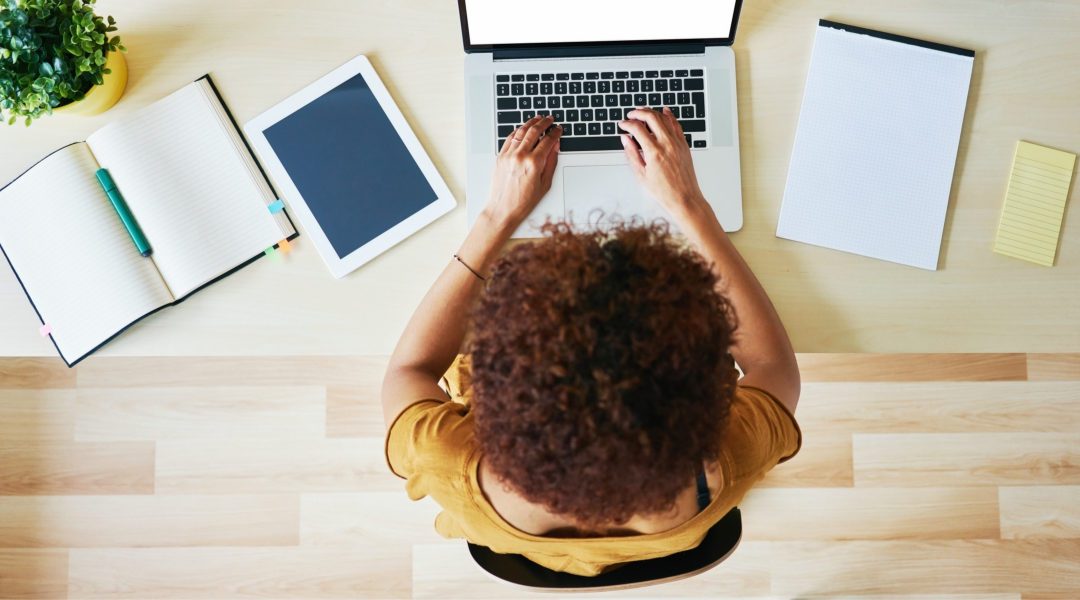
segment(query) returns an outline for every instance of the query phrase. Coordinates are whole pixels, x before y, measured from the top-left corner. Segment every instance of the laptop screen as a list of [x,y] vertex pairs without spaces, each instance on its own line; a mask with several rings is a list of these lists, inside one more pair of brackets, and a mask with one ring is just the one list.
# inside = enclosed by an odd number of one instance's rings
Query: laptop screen
[[642,0],[547,0],[541,4],[519,0],[460,0],[467,47],[488,46],[516,46],[530,44],[547,44],[695,40],[723,40],[731,37],[738,1],[734,0],[665,0],[661,2]]

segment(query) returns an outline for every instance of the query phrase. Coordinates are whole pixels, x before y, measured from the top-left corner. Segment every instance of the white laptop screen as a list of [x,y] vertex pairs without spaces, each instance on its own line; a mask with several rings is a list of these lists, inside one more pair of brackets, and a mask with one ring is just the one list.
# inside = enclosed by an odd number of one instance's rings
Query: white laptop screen
[[601,42],[715,39],[730,38],[737,0],[621,0],[546,0],[542,3],[519,0],[463,0],[468,30],[468,43],[473,46]]

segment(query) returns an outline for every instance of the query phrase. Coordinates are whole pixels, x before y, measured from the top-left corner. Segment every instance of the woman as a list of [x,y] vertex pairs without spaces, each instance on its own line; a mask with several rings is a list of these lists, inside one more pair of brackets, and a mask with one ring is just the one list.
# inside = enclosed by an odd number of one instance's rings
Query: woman
[[[381,395],[388,427],[387,460],[392,471],[404,478],[411,499],[431,495],[443,508],[434,525],[446,537],[463,537],[502,553],[518,553],[548,568],[591,576],[624,562],[653,558],[692,548],[773,466],[797,453],[801,437],[793,415],[800,392],[800,378],[791,344],[767,295],[727,237],[701,193],[682,130],[670,111],[632,110],[620,124],[626,156],[640,183],[662,204],[694,248],[682,248],[673,243],[664,225],[618,226],[607,232],[578,234],[565,225],[548,225],[544,240],[517,247],[499,259],[504,244],[550,188],[562,131],[548,117],[531,119],[509,137],[498,157],[489,203],[412,318],[390,360]],[[469,329],[468,365],[449,371]],[[459,401],[450,401],[439,383],[449,376]]]

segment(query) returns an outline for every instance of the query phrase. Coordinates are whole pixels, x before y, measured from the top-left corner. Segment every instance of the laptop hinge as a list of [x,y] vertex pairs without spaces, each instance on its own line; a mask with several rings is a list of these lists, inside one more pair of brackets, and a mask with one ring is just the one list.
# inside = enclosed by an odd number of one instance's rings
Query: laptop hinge
[[569,46],[560,47],[552,46],[525,48],[495,49],[493,53],[493,60],[510,60],[548,58],[570,58],[593,57],[648,55],[690,54],[701,54],[705,52],[705,44],[701,42],[689,43],[653,44],[625,44]]

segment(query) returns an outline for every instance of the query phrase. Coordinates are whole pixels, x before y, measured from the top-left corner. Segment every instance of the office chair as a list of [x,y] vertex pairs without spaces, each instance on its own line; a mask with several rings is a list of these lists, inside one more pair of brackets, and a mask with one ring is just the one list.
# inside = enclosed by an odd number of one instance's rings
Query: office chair
[[468,543],[469,552],[476,563],[488,574],[499,580],[536,591],[564,591],[568,592],[607,591],[647,586],[687,578],[709,570],[727,558],[738,547],[742,532],[741,513],[736,506],[710,529],[700,545],[692,549],[659,558],[630,562],[596,576],[590,577],[550,570],[516,554],[499,554],[485,547]]

